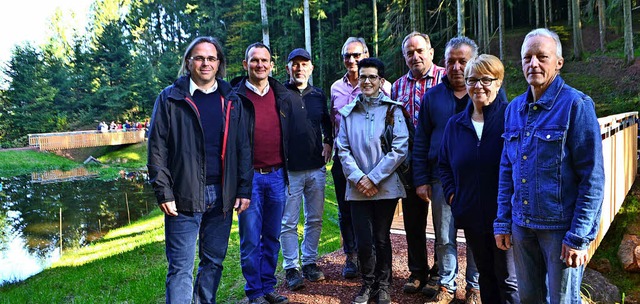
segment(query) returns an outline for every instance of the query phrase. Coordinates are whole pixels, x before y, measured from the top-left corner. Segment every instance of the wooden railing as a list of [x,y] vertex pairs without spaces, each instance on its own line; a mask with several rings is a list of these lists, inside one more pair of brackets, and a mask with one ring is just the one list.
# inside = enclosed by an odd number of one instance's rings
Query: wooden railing
[[67,171],[58,170],[54,170],[43,172],[32,172],[32,183],[48,183],[65,181],[69,181],[88,178],[98,176],[98,173],[88,171],[85,167],[80,167]]
[[71,132],[51,133],[29,134],[29,145],[44,150],[55,150],[81,148],[114,145],[131,144],[144,141],[144,129],[139,130],[99,132],[101,131],[81,131]]
[[624,201],[626,196],[634,182],[637,173],[638,157],[637,151],[638,133],[638,112],[628,112],[605,117],[598,119],[601,127],[605,173],[605,191],[599,230],[596,238],[589,247],[589,258],[593,255],[609,228]]

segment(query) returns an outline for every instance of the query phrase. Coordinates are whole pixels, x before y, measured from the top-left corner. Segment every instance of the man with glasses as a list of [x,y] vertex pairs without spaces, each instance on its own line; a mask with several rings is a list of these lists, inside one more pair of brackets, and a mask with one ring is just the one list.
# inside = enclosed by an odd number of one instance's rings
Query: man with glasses
[[[431,46],[429,36],[418,32],[412,32],[405,37],[402,44],[402,50],[406,65],[409,69],[408,73],[404,75],[393,83],[391,93],[391,99],[402,103],[405,108],[411,116],[414,127],[417,125],[421,99],[428,89],[440,83],[442,78],[445,73],[445,69],[433,64],[434,50]],[[415,187],[407,190],[407,197],[402,200],[403,217],[407,243],[408,261],[410,276],[403,288],[404,293],[417,293],[424,287],[430,276],[437,281],[437,268],[436,264],[430,272],[427,259],[426,231],[428,210],[428,203],[419,198],[416,193]]]
[[[436,237],[436,249],[438,273],[439,279],[436,286],[426,285],[422,292],[433,297],[427,303],[449,303],[455,300],[455,292],[457,288],[455,280],[458,269],[457,244],[456,239],[457,231],[455,227],[450,205],[445,201],[442,185],[439,179],[437,164],[441,141],[445,127],[450,117],[464,109],[469,101],[464,78],[464,70],[466,65],[471,59],[476,57],[478,47],[474,41],[466,37],[457,37],[450,40],[445,47],[445,61],[446,77],[442,78],[442,82],[427,91],[423,96],[418,119],[413,150],[413,172],[417,195],[426,202],[431,204],[433,212],[432,216]],[[467,264],[466,273],[467,289],[465,303],[480,303],[478,273],[471,250],[467,247]]]
[[[334,138],[336,138],[341,120],[341,116],[338,111],[346,105],[352,102],[361,92],[358,83],[358,63],[361,59],[368,58],[369,54],[367,46],[363,38],[359,37],[349,37],[345,42],[342,48],[342,53],[343,63],[348,72],[340,79],[336,80],[331,87],[331,102],[330,107]],[[358,274],[357,250],[354,235],[350,204],[345,201],[346,181],[340,161],[336,152],[333,158],[333,163],[331,171],[333,177],[335,190],[339,209],[339,224],[343,242],[343,249],[346,256],[346,260],[342,272],[343,277],[348,278],[356,278]],[[381,86],[381,90],[387,95],[389,95],[391,87],[389,82],[384,81]]]
[[[287,197],[288,176],[287,176],[289,137],[297,135],[291,133],[293,129],[306,133],[306,113],[300,104],[299,98],[269,75],[273,67],[270,49],[264,44],[257,42],[247,47],[243,66],[249,75],[239,80],[234,79],[236,93],[251,100],[247,109],[250,122],[249,131],[252,142],[254,171],[252,194],[252,202],[248,209],[239,216],[240,251],[242,272],[246,280],[245,292],[251,303],[267,303],[276,304],[288,303],[288,298],[275,292],[276,279],[275,274],[280,246],[281,223]],[[301,121],[295,118],[302,117]]]
[[[233,208],[242,216],[250,204],[253,173],[251,162],[250,148],[243,102],[232,90],[231,85],[220,78],[225,75],[226,60],[219,42],[211,37],[198,37],[190,44],[184,54],[178,80],[162,91],[155,102],[149,131],[148,154],[149,177],[160,208],[165,215],[165,238],[168,269],[166,284],[166,303],[191,303],[193,297],[197,303],[216,303],[216,293],[220,281],[231,229]],[[197,238],[199,243],[198,255],[200,260],[194,287],[192,281]]]
[[[296,290],[304,287],[303,277],[312,282],[324,280],[324,275],[317,265],[318,253],[318,247],[322,226],[325,194],[326,174],[325,164],[330,160],[333,142],[333,137],[330,118],[328,112],[326,96],[322,90],[309,84],[309,79],[313,71],[311,56],[305,49],[297,48],[289,54],[286,68],[289,75],[289,82],[284,85],[293,93],[300,96],[307,112],[306,119],[310,126],[309,132],[296,137],[297,144],[289,145],[289,191],[282,221],[282,231],[280,239],[282,247],[283,263],[289,290]],[[304,226],[303,239],[300,246],[298,239],[298,227],[301,205],[304,205]],[[303,254],[299,260],[299,250]],[[302,264],[302,275],[300,271],[300,264]]]

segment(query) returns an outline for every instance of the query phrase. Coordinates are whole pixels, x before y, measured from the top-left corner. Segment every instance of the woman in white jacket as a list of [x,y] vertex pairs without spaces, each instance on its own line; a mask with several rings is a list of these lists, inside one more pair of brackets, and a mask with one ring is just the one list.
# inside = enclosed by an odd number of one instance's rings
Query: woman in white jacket
[[[409,135],[401,109],[401,103],[393,101],[381,92],[380,88],[384,75],[384,64],[376,58],[365,58],[358,63],[359,75],[359,85],[361,92],[353,102],[343,107],[339,112],[343,116],[336,144],[345,176],[348,181],[345,200],[350,203],[358,251],[359,268],[363,281],[363,286],[352,303],[366,303],[371,299],[377,298],[377,303],[391,303],[390,291],[392,255],[390,237],[390,229],[398,198],[406,197],[405,189],[395,170],[407,156]],[[381,137],[385,129],[385,118],[390,106],[393,113],[393,134],[389,153],[383,152]]]

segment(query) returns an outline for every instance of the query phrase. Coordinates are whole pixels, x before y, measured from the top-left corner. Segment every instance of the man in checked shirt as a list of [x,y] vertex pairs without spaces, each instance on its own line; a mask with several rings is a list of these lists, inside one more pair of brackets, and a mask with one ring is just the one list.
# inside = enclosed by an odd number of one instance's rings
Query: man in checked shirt
[[[429,36],[415,31],[405,37],[402,44],[402,53],[409,71],[393,83],[391,93],[391,99],[402,103],[411,116],[415,127],[417,123],[422,97],[428,89],[440,83],[446,69],[438,66],[433,63],[434,50],[431,46]],[[417,196],[415,189],[409,189],[406,197],[402,201],[403,216],[408,250],[408,265],[411,275],[402,290],[406,293],[416,293],[422,289],[430,276],[437,280],[437,267],[435,266],[430,270],[428,265],[425,229],[427,224],[428,204]]]

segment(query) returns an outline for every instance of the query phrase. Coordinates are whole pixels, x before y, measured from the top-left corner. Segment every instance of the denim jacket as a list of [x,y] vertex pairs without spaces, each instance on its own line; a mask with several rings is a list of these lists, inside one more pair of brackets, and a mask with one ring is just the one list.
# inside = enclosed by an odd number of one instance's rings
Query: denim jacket
[[517,225],[532,229],[555,230],[567,230],[562,242],[572,248],[583,250],[594,240],[598,230],[604,192],[605,175],[604,171],[601,134],[595,111],[594,103],[589,96],[565,84],[564,80],[558,75],[537,102],[533,102],[530,87],[526,93],[515,98],[509,105],[505,114],[504,150],[502,154],[500,168],[497,217],[494,223],[494,234],[510,234],[512,222]]

